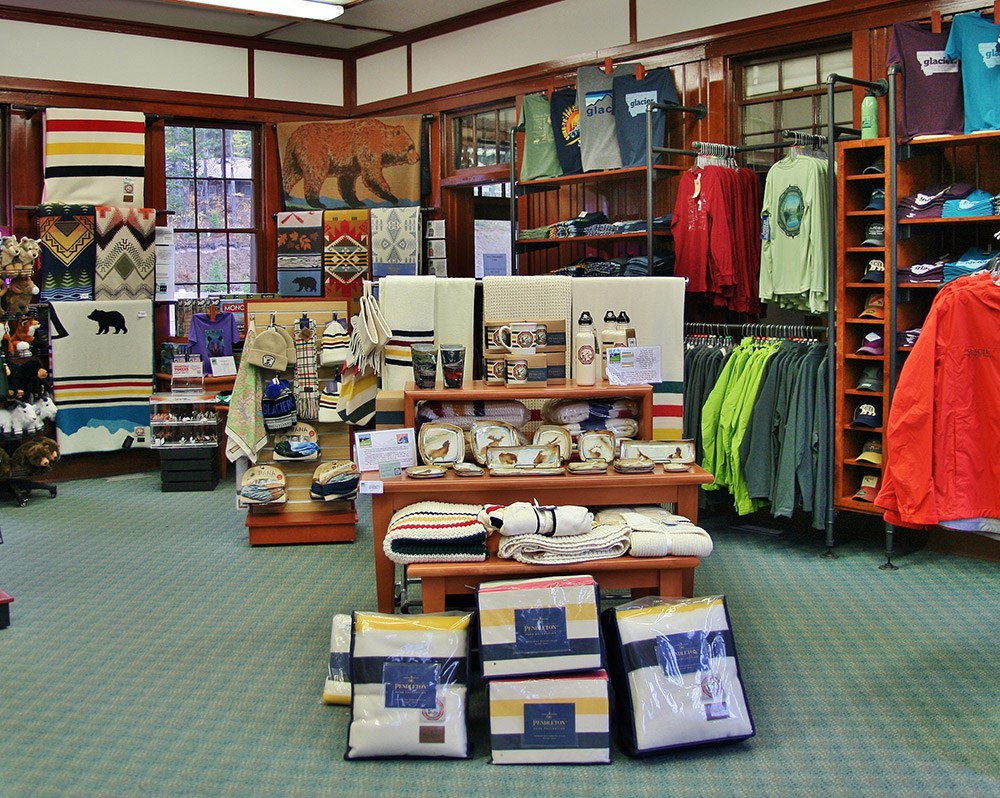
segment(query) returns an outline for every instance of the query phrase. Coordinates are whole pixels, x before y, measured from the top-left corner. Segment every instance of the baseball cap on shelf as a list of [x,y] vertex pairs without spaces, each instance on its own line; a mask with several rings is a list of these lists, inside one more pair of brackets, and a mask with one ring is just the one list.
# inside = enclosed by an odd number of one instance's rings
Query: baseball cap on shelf
[[885,190],[881,188],[878,188],[873,190],[867,205],[865,206],[864,210],[885,210]]
[[885,299],[883,294],[879,292],[870,292],[867,298],[864,310],[860,313],[860,317],[880,319],[884,319],[885,315]]
[[882,442],[880,437],[874,436],[867,439],[864,443],[862,452],[856,457],[856,461],[874,463],[872,464],[882,465]]
[[884,246],[885,242],[885,226],[883,222],[873,221],[867,226],[866,233],[866,238],[861,242],[861,246]]
[[875,475],[867,475],[862,478],[861,486],[859,490],[854,494],[853,498],[858,501],[874,502],[877,496],[879,488],[879,477]]
[[874,402],[868,402],[866,401],[859,404],[856,408],[853,417],[852,424],[870,427],[874,428],[882,426],[882,415],[880,407]]
[[884,355],[884,343],[882,335],[874,331],[868,333],[864,338],[861,347],[859,347],[856,354]]
[[872,164],[864,168],[862,174],[880,174],[885,172],[885,165],[884,158],[879,157]]
[[868,263],[866,270],[861,279],[862,282],[876,282],[880,283],[884,282],[885,274],[885,268],[884,261],[880,259],[871,259]]
[[867,366],[863,369],[861,377],[857,386],[857,390],[874,391],[879,392],[883,390],[883,377],[882,366],[876,364],[872,364]]

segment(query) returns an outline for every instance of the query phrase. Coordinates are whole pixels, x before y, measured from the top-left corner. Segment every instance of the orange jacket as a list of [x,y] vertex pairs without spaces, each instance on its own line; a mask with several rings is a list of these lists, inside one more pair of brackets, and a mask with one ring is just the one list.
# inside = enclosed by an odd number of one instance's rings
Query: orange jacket
[[886,431],[885,447],[887,455],[881,489],[874,503],[885,510],[885,521],[906,526],[926,526],[945,521],[981,517],[1000,518],[1000,289],[986,273],[958,279],[944,286],[933,302],[916,345],[905,361],[891,404]]

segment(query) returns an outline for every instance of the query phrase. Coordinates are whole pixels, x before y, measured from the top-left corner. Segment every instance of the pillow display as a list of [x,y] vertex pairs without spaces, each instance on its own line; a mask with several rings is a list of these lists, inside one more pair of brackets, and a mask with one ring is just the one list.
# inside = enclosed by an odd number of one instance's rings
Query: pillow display
[[604,670],[591,673],[542,679],[506,679],[491,681],[488,686],[491,756],[492,764],[558,764],[611,763],[609,682]]
[[480,653],[484,678],[596,670],[603,668],[598,612],[598,587],[593,577],[587,575],[569,576],[488,582],[480,585],[475,596],[479,613]]
[[606,634],[610,670],[614,685],[620,746],[630,756],[641,756],[670,749],[726,741],[740,741],[755,734],[740,673],[724,595],[686,599],[645,598],[607,610],[602,617]]
[[352,682],[351,715],[345,759],[412,758],[468,758],[472,755],[467,729],[469,627],[473,613],[451,612],[416,615],[395,615],[366,612],[354,612],[351,648],[351,670]]

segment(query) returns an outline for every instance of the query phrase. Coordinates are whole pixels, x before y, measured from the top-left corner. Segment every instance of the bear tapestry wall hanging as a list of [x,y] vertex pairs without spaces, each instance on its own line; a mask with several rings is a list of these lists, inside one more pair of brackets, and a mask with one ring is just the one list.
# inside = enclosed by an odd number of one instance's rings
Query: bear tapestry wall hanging
[[57,407],[57,438],[62,454],[108,451],[149,446],[149,397],[153,391],[153,336],[152,303],[149,299],[123,301],[82,301],[52,303],[50,317],[54,332],[51,338],[54,396]]
[[315,208],[338,209],[420,205],[420,115],[329,122],[279,123],[277,129],[285,208],[289,210]]

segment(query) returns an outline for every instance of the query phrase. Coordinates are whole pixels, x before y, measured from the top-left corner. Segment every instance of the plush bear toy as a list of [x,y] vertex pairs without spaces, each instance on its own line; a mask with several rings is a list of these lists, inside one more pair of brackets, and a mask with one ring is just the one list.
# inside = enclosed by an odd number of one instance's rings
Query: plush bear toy
[[23,236],[19,242],[19,252],[16,260],[23,266],[33,270],[41,253],[40,244],[40,240],[33,239]]
[[20,251],[20,245],[18,239],[13,236],[4,236],[0,242],[0,270],[5,271],[12,271],[18,262]]
[[40,360],[34,358],[16,364],[12,367],[9,382],[11,394],[9,398],[33,402],[37,398],[46,393],[48,388],[47,381],[49,373]]
[[34,283],[30,274],[21,274],[10,279],[6,299],[6,310],[8,314],[25,314],[34,297],[39,293],[39,289]]
[[48,437],[38,436],[20,445],[14,452],[11,458],[12,473],[42,474],[50,470],[55,464],[59,457],[59,448],[56,441]]

